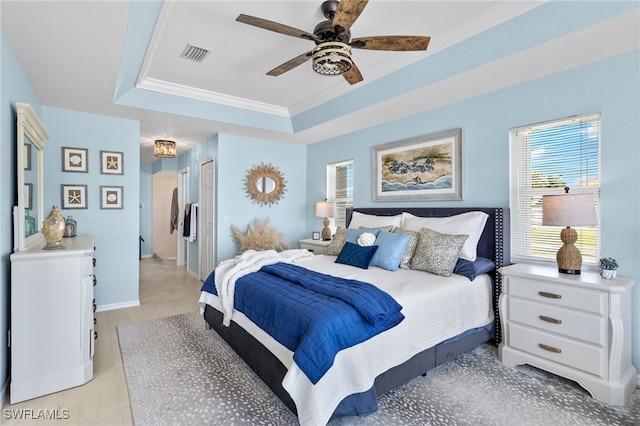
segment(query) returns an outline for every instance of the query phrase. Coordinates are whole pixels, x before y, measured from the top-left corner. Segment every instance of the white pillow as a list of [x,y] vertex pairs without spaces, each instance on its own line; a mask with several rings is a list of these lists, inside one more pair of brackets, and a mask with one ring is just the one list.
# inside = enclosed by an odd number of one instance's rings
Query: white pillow
[[406,212],[402,212],[402,223],[401,228],[405,230],[418,232],[424,228],[426,228],[445,234],[459,235],[464,234],[469,235],[462,248],[459,257],[466,260],[475,261],[477,257],[477,245],[485,226],[488,216],[486,213],[479,211],[473,211],[447,217],[418,217]]
[[359,229],[360,227],[367,228],[378,228],[388,226],[400,227],[402,216],[403,215],[399,214],[394,216],[379,216],[367,214],[362,213],[354,211],[352,214],[352,218],[350,223],[348,227],[353,228]]

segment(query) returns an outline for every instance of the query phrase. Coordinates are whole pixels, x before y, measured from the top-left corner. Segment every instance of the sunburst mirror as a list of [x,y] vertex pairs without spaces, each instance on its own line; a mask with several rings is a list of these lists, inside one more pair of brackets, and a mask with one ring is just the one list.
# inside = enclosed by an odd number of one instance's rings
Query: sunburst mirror
[[286,191],[286,181],[281,171],[276,167],[262,163],[249,170],[244,183],[247,194],[254,202],[260,205],[266,205],[271,206],[271,204],[278,203],[280,199],[284,198],[284,194]]

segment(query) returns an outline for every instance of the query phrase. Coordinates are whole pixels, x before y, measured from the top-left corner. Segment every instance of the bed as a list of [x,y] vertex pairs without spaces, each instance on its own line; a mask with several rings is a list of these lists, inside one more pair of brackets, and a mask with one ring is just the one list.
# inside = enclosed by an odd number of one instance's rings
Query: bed
[[[301,424],[326,424],[332,416],[368,414],[377,411],[377,397],[425,373],[431,369],[482,343],[493,340],[499,342],[501,337],[497,301],[501,288],[501,280],[495,269],[509,263],[509,244],[506,240],[509,234],[508,210],[503,208],[358,208],[347,212],[348,229],[381,229],[389,221],[416,231],[432,218],[455,218],[470,215],[487,217],[472,245],[478,260],[489,259],[495,266],[488,272],[471,279],[454,273],[449,277],[408,269],[388,270],[376,267],[365,269],[336,263],[337,257],[328,255],[312,256],[298,260],[295,264],[309,270],[372,283],[396,298],[402,307],[405,319],[397,325],[361,343],[338,352],[332,365],[317,382],[313,383],[294,361],[292,353],[238,310],[233,313],[229,326],[223,324],[226,317],[223,303],[215,293],[203,290],[200,301],[205,321],[223,338],[293,412],[297,414]],[[420,296],[423,287],[432,292],[427,296]],[[444,318],[455,311],[458,315],[455,319]],[[425,309],[427,299],[436,301]],[[468,248],[466,243],[459,256]],[[353,226],[357,220],[360,226]]]

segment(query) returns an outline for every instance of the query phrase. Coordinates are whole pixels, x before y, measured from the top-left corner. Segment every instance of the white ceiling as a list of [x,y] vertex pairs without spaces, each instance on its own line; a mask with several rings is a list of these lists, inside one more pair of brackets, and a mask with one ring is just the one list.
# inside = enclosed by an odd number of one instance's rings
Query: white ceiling
[[[321,1],[173,1],[163,3],[149,43],[144,39],[146,54],[138,58],[123,57],[127,43],[141,42],[135,35],[138,28],[129,22],[131,5],[129,1],[1,1],[2,24],[42,104],[48,106],[138,120],[141,124],[141,162],[154,162],[151,146],[155,138],[168,138],[178,141],[179,155],[219,132],[301,143],[312,143],[431,107],[443,102],[442,95],[436,96],[435,86],[430,86],[430,102],[424,103],[424,88],[350,111],[348,116],[341,116],[296,132],[286,132],[258,128],[250,121],[242,122],[219,117],[211,119],[189,117],[178,112],[160,112],[151,108],[119,105],[113,101],[122,83],[122,64],[138,63],[136,87],[277,116],[291,117],[366,85],[396,70],[451,46],[545,2],[504,1],[371,1],[351,29],[353,37],[401,34],[432,36],[428,52],[379,52],[354,49],[353,58],[362,72],[365,81],[351,87],[342,77],[325,77],[313,72],[308,62],[278,77],[265,76],[267,71],[313,48],[313,42],[284,35],[236,22],[235,18],[241,13],[268,19],[310,32],[323,18],[320,9]],[[199,64],[179,57],[187,44],[212,50],[206,60]],[[490,89],[504,85],[505,74],[492,70],[483,86]],[[475,73],[457,78],[456,86],[478,77]],[[509,69],[509,63],[502,63],[501,70]]]

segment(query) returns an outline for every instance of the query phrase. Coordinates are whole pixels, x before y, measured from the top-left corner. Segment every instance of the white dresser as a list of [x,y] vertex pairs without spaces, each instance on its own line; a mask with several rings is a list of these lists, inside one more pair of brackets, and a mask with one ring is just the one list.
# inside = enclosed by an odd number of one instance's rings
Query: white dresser
[[502,293],[500,297],[500,314],[503,331],[503,340],[499,348],[499,355],[503,363],[513,367],[520,364],[529,364],[575,381],[588,391],[595,398],[611,405],[623,405],[628,401],[636,382],[636,371],[631,362],[631,289],[636,281],[627,278],[603,279],[596,273],[584,272],[580,275],[570,275],[559,273],[556,268],[519,264],[500,268],[503,279]]
[[14,403],[84,384],[93,378],[94,330],[94,289],[93,266],[94,240],[91,235],[63,239],[64,249],[47,251],[42,249],[44,240],[28,249],[11,254],[11,375],[10,402]]

